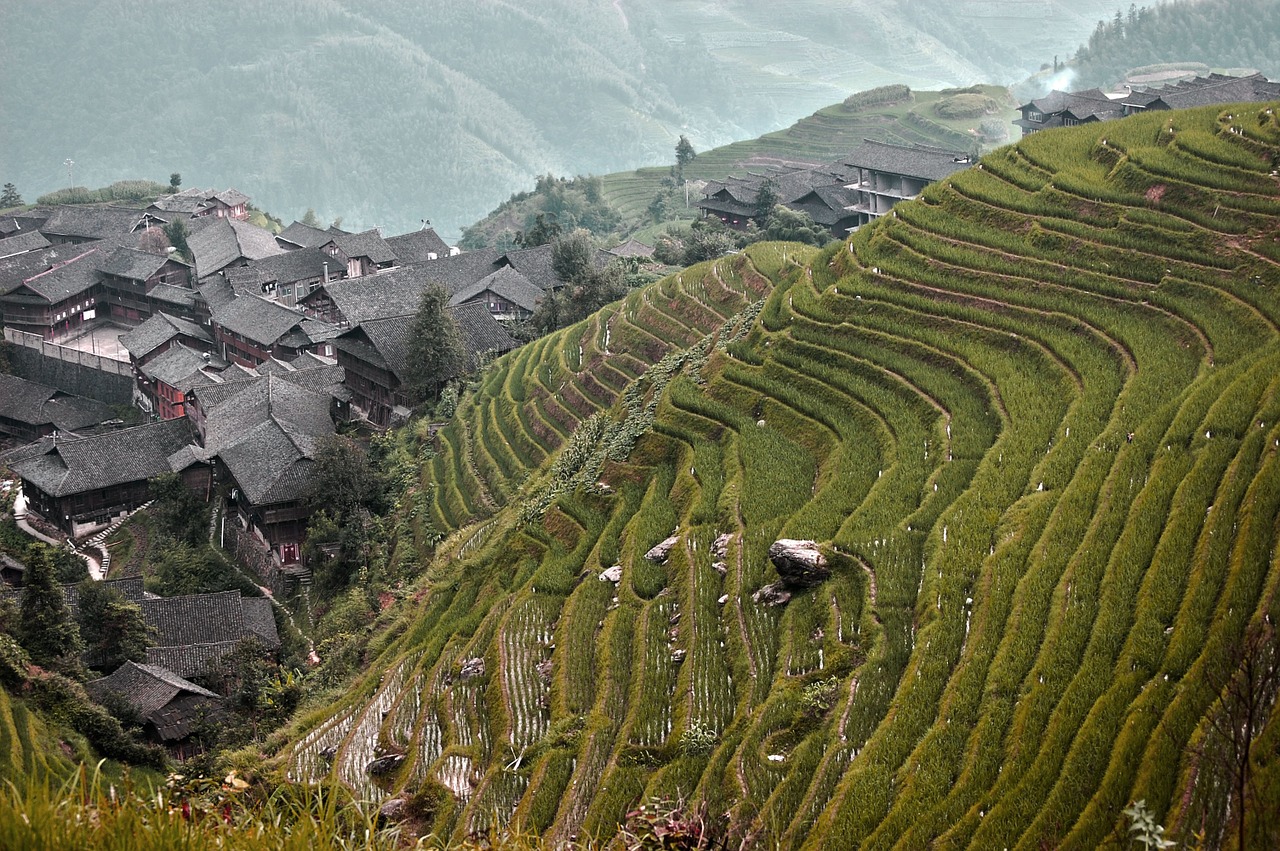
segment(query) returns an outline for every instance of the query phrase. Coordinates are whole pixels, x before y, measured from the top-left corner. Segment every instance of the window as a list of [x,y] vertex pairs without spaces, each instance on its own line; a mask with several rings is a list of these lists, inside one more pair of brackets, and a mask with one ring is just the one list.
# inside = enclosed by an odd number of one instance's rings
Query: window
[[1028,110],[1026,117],[1027,120],[1038,123],[1043,121],[1044,117],[1041,112],[1034,110]]
[[291,296],[293,293],[293,286],[284,286],[282,289],[282,296]]

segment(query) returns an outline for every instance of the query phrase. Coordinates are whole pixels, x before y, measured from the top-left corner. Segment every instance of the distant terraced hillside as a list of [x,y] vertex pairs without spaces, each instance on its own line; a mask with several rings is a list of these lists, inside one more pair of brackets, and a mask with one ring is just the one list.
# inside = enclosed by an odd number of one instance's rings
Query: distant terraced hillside
[[[370,672],[337,707],[309,718],[279,757],[295,779],[319,779],[332,772],[369,799],[436,780],[452,792],[432,827],[455,837],[502,819],[554,836],[607,836],[644,796],[702,799],[745,848],[1095,848],[1124,826],[1122,808],[1141,798],[1175,837],[1222,821],[1224,794],[1204,720],[1217,711],[1213,677],[1231,666],[1242,637],[1280,616],[1275,558],[1280,505],[1280,128],[1273,110],[1253,107],[1148,115],[1029,137],[993,154],[821,255],[774,243],[686,271],[497,362],[442,433],[420,444],[422,475],[401,500],[398,558],[414,557],[433,531],[446,533],[418,593],[379,639]],[[752,594],[778,578],[766,550],[780,536],[820,541],[834,574],[781,607],[754,601]],[[393,775],[374,781],[364,770],[375,751],[406,755]],[[644,556],[675,529],[678,539],[662,564]],[[1272,753],[1280,724],[1262,732]],[[619,583],[596,578],[619,564]]]

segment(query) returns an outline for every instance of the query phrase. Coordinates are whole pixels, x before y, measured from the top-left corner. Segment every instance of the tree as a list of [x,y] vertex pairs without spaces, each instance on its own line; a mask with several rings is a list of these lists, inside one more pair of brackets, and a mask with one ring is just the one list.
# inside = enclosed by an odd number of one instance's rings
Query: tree
[[[1207,716],[1208,728],[1204,749],[1205,755],[1226,775],[1234,802],[1238,848],[1273,847],[1268,805],[1261,800],[1256,787],[1254,747],[1280,690],[1280,646],[1273,626],[1266,622],[1248,629],[1242,641],[1233,645],[1228,665],[1206,667],[1204,675],[1206,684],[1219,698]],[[1246,817],[1251,809],[1254,814],[1253,824]],[[1250,837],[1261,842],[1250,845]]]
[[79,584],[77,619],[81,635],[92,666],[107,672],[113,671],[126,661],[145,661],[147,647],[153,643],[154,631],[146,622],[139,606],[126,600],[118,590],[106,584],[92,580],[87,580]]
[[777,205],[772,210],[765,223],[762,234],[764,238],[771,240],[800,242],[817,246],[822,246],[833,240],[830,231],[816,224],[808,213],[793,211],[782,205]]
[[182,181],[181,174],[176,171],[169,176],[169,188],[172,193],[176,193],[180,191]]
[[442,288],[433,284],[424,291],[412,327],[408,356],[408,388],[415,401],[421,402],[435,397],[444,382],[458,375],[464,368],[464,351],[461,334],[456,323],[447,308],[448,296]]
[[52,671],[77,676],[82,669],[79,658],[84,646],[79,631],[68,606],[64,594],[55,577],[54,566],[43,548],[33,547],[28,550],[18,634],[19,641],[34,663]]
[[757,191],[754,203],[753,219],[762,225],[773,209],[781,200],[777,192],[775,183],[767,177],[762,183]]
[[558,238],[561,232],[561,227],[554,214],[537,213],[531,228],[517,232],[515,239],[516,243],[523,248],[530,248],[547,244]]
[[3,187],[3,191],[0,195],[0,208],[7,208],[19,206],[25,204],[13,183],[5,183]]
[[301,223],[310,227],[317,228],[322,228],[321,222],[313,208],[308,208],[301,220]]
[[675,148],[677,178],[683,180],[685,168],[695,159],[697,155],[692,145],[685,135],[681,134]]
[[182,543],[197,547],[208,538],[209,530],[209,521],[206,504],[197,493],[187,487],[177,473],[166,473],[149,479],[148,484],[149,492],[154,501],[152,513],[165,534]]
[[384,485],[367,452],[363,446],[351,438],[339,435],[329,435],[318,440],[311,483],[306,500],[314,511],[325,510],[332,514],[340,524],[346,524],[361,509],[377,512],[381,507]]
[[192,258],[187,242],[189,230],[183,219],[175,217],[173,221],[164,226],[163,230],[171,246],[185,258]]

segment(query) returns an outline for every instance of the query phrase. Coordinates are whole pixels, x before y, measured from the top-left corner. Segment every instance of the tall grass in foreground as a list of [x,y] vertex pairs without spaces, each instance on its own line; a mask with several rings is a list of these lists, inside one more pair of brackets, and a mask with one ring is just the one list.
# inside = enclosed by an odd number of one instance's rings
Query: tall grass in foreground
[[[61,782],[32,778],[0,785],[0,849],[11,851],[167,851],[240,850],[307,851],[336,848],[345,851],[389,851],[408,848],[447,849],[454,851],[540,851],[548,846],[534,834],[513,828],[472,836],[459,843],[445,843],[432,836],[412,839],[395,826],[382,826],[375,809],[355,804],[343,788],[283,785],[266,795],[232,774],[222,782],[171,775],[162,788],[114,782],[101,771],[101,765],[92,768],[85,765]],[[571,851],[587,851],[596,845],[576,843],[566,846]]]

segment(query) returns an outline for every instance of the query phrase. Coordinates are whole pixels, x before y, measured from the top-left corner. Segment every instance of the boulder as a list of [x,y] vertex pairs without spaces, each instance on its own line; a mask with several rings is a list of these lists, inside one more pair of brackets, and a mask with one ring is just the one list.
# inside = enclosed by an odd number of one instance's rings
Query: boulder
[[602,581],[608,581],[615,584],[619,583],[622,577],[622,565],[616,564],[601,573],[598,578]]
[[732,536],[730,533],[721,533],[714,541],[711,548],[712,555],[719,559],[724,559],[727,554],[727,548]]
[[792,595],[783,582],[777,582],[762,587],[753,594],[752,598],[756,603],[771,606],[778,606],[786,604],[790,600]]
[[392,822],[396,822],[404,820],[408,813],[408,801],[402,797],[394,797],[383,803],[379,810],[379,817],[384,820]]
[[461,664],[459,674],[460,678],[464,680],[485,676],[485,663],[483,657],[475,657],[466,660]]
[[650,549],[644,556],[646,559],[655,563],[664,563],[667,559],[670,552],[678,542],[679,539],[677,535],[672,535]]
[[717,573],[723,577],[727,575],[727,564],[723,561],[714,561],[712,567]]
[[784,584],[792,589],[802,589],[817,586],[830,577],[831,571],[824,556],[813,540],[780,539],[771,544],[768,553]]
[[373,760],[366,765],[366,772],[371,775],[376,776],[388,774],[396,770],[404,761],[406,756],[398,754],[390,754]]

